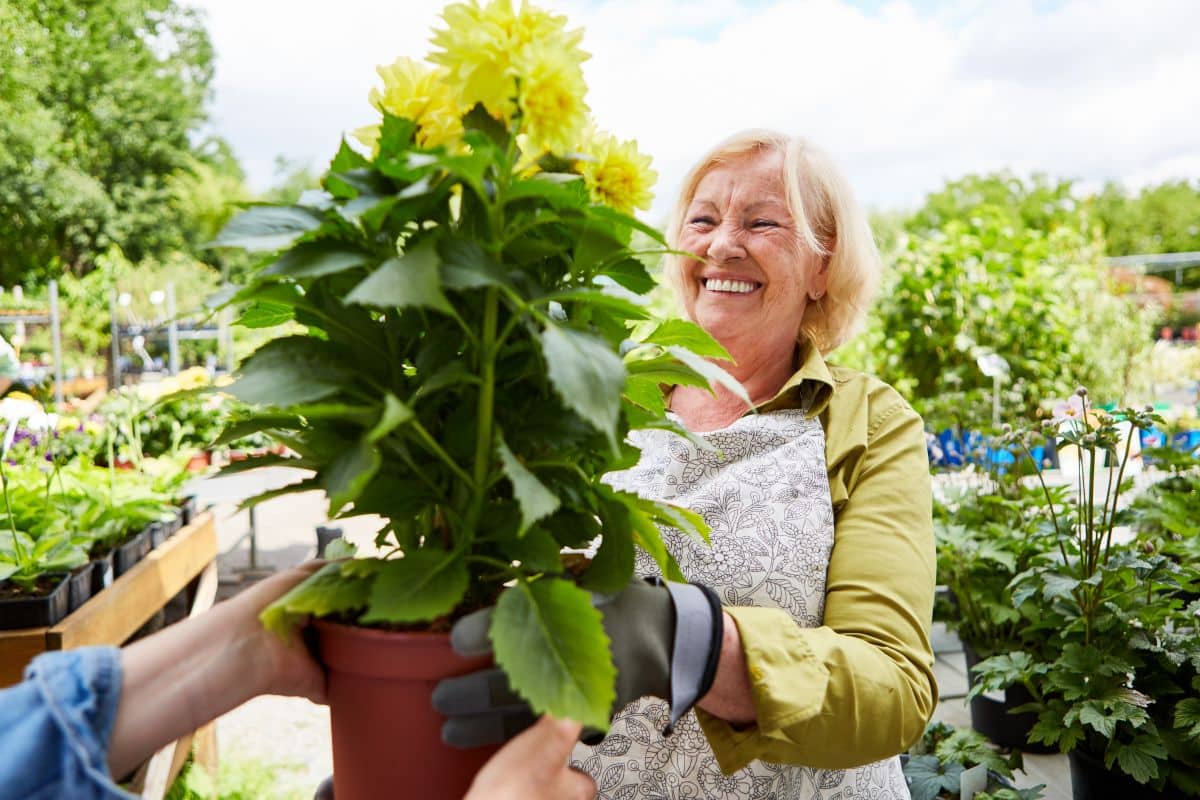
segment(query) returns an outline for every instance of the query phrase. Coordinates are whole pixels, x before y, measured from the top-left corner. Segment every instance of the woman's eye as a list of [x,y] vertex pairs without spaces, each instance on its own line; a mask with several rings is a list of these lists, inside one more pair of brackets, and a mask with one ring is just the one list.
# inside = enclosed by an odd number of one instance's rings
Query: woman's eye
[[690,219],[688,224],[710,226],[714,224],[712,218],[705,216],[698,216]]
[[772,220],[760,219],[753,222],[751,226],[753,228],[774,228],[779,227],[778,223]]

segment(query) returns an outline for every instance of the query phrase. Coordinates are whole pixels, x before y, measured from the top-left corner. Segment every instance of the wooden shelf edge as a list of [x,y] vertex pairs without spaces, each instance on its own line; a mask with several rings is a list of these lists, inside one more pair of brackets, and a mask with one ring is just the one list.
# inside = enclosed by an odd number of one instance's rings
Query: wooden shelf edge
[[65,649],[89,645],[121,645],[159,609],[202,571],[218,555],[215,522],[211,512],[204,512],[114,582],[112,586],[101,592],[45,633],[46,649]]

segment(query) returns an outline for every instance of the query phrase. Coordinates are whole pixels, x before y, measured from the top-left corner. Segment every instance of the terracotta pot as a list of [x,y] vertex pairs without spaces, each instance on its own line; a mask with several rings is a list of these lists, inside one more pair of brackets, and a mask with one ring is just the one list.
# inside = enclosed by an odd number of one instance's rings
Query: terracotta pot
[[440,734],[443,718],[432,708],[431,695],[439,679],[464,674],[491,665],[491,658],[464,658],[451,651],[448,634],[416,633],[392,633],[318,621],[321,659],[327,667],[334,764],[334,793],[337,800],[369,800],[398,794],[424,800],[461,800],[477,771],[499,747],[460,750],[443,745]]
[[195,473],[204,471],[211,465],[211,455],[205,452],[201,452],[191,456],[186,466],[187,471]]

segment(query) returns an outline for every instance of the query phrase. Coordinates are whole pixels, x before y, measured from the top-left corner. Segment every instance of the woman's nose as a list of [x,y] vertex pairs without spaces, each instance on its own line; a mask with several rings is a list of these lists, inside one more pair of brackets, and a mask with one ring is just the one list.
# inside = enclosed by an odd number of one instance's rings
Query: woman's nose
[[740,237],[740,233],[732,223],[724,222],[714,229],[710,243],[706,253],[713,262],[720,263],[745,257],[746,253]]

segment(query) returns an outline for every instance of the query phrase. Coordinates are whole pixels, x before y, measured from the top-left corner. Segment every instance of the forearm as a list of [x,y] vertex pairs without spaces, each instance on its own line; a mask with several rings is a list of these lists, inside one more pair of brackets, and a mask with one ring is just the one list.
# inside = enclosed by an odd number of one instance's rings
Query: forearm
[[236,707],[265,690],[264,675],[259,657],[261,633],[256,620],[240,616],[232,603],[222,603],[201,616],[179,623],[122,650],[123,684],[116,720],[110,740],[108,763],[113,775],[123,775],[159,748]]

